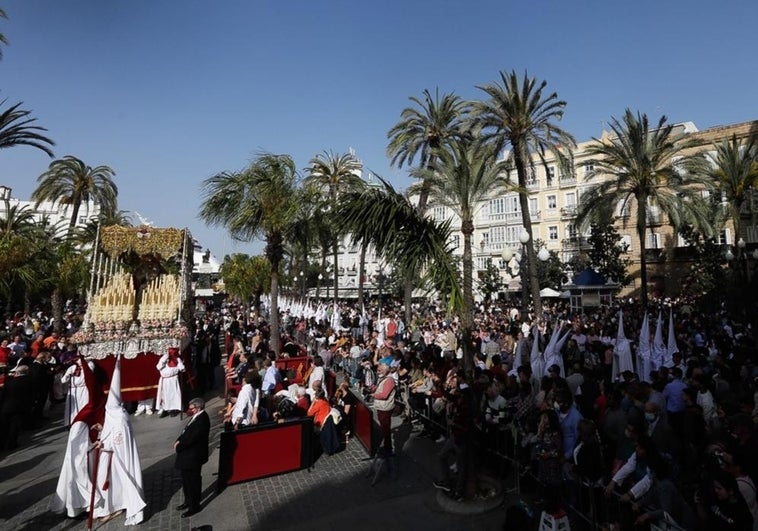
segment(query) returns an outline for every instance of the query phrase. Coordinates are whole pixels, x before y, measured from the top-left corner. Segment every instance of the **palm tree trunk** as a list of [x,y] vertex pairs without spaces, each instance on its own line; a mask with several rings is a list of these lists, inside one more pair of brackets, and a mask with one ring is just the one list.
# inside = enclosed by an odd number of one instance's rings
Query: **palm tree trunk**
[[51,303],[53,319],[53,327],[56,332],[61,332],[63,328],[63,307],[62,294],[60,289],[56,287],[53,291],[51,295]]
[[29,289],[25,288],[23,298],[23,310],[25,315],[30,315],[32,310],[31,298],[31,294]]
[[646,310],[648,300],[647,289],[646,252],[646,211],[647,197],[636,197],[637,207],[637,231],[640,244],[640,278],[641,286],[640,295],[642,308]]
[[334,290],[333,301],[335,309],[336,310],[338,302],[339,277],[338,264],[338,250],[339,244],[337,239],[335,239],[333,245],[332,251],[333,255],[333,262],[334,276],[333,280],[334,284]]
[[358,299],[359,303],[363,303],[364,287],[365,265],[365,261],[367,249],[366,243],[362,242],[359,260]]
[[[514,148],[514,161],[517,173],[519,186],[519,196],[522,218],[522,223],[529,236],[529,240],[525,244],[526,251],[527,269],[529,289],[531,293],[535,316],[541,314],[541,300],[539,291],[539,280],[537,274],[534,247],[534,241],[528,201],[528,194],[525,161],[521,155],[519,147]],[[527,291],[523,276],[523,269],[521,273],[522,279],[522,319],[526,319],[528,315],[528,300]]]
[[70,236],[76,224],[77,219],[80,206],[80,201],[72,201],[72,214],[69,223],[68,232],[69,236]]
[[271,286],[270,297],[271,301],[270,310],[270,329],[269,348],[278,356],[280,353],[280,334],[279,315],[278,302],[279,280],[278,270],[279,266],[279,260],[271,262],[272,269],[271,274]]
[[462,331],[462,340],[463,358],[464,370],[469,374],[473,374],[474,361],[473,345],[471,341],[472,325],[473,291],[473,262],[471,246],[472,235],[474,228],[472,220],[462,220],[461,229],[463,236],[463,297],[464,305],[461,317]]
[[406,325],[406,331],[411,321],[412,313],[412,296],[414,288],[414,281],[415,275],[413,271],[409,271],[405,276],[404,285],[404,318]]

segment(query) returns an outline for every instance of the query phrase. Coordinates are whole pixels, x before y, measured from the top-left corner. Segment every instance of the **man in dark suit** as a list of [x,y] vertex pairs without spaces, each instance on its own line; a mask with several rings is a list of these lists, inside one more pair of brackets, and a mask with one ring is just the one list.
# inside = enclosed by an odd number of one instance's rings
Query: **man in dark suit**
[[0,406],[0,453],[4,450],[15,450],[18,446],[18,438],[24,422],[30,415],[34,394],[33,384],[29,375],[29,366],[21,365],[12,372],[12,377],[6,379]]
[[200,506],[202,487],[202,480],[201,471],[202,465],[208,461],[208,455],[210,424],[210,419],[204,410],[205,406],[204,400],[200,398],[194,398],[189,403],[189,409],[192,416],[183,431],[174,444],[176,455],[175,468],[181,471],[184,497],[184,503],[176,508],[180,510],[187,510],[181,515],[184,519],[197,513],[201,510]]

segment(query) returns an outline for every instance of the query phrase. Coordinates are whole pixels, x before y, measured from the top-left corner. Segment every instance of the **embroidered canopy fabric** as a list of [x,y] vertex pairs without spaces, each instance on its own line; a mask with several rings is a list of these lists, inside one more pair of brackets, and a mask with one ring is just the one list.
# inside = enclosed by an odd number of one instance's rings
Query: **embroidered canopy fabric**
[[100,239],[100,248],[111,257],[117,257],[123,253],[134,252],[139,255],[158,255],[165,259],[171,258],[181,252],[185,234],[184,230],[173,228],[157,228],[148,226],[132,227],[114,225],[101,228]]

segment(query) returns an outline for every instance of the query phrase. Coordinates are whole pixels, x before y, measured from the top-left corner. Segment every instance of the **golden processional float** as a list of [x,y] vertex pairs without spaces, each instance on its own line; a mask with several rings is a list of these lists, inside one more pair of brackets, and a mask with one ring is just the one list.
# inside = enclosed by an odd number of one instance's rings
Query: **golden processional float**
[[[127,227],[114,225],[100,228],[97,235],[91,265],[91,278],[87,298],[88,305],[81,329],[72,336],[80,354],[92,359],[108,373],[112,373],[116,354],[122,354],[122,392],[124,401],[140,400],[156,396],[159,375],[156,365],[160,357],[170,349],[177,348],[184,356],[190,343],[188,331],[184,325],[190,309],[191,277],[193,266],[193,240],[188,229],[158,228],[149,226]],[[185,365],[189,367],[189,358],[185,356]]]

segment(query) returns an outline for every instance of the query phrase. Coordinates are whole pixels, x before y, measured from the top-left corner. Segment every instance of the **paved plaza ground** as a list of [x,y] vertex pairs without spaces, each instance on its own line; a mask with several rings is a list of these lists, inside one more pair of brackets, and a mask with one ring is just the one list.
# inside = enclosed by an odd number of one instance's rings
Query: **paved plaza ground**
[[[437,493],[432,484],[436,474],[436,452],[442,445],[414,436],[409,424],[396,423],[397,455],[395,473],[382,476],[374,487],[367,475],[369,467],[368,454],[357,440],[351,440],[345,450],[332,456],[322,455],[311,469],[229,486],[221,494],[216,493],[219,435],[222,428],[218,413],[223,401],[215,395],[207,395],[207,408],[212,420],[210,462],[203,468],[204,508],[200,514],[183,520],[175,507],[183,501],[180,478],[173,469],[174,456],[172,445],[187,419],[141,415],[132,419],[141,457],[145,492],[148,503],[144,522],[136,528],[154,530],[176,529],[229,530],[358,530],[389,529],[393,531],[434,529],[438,531],[499,530],[503,521],[504,506],[480,515],[460,516],[444,512],[437,500]],[[62,422],[62,406],[58,405],[48,413],[51,418],[43,428],[22,435],[20,448],[0,461],[0,529],[26,530],[86,530],[86,519],[76,520],[49,511],[66,445],[67,431]],[[124,528],[124,516],[103,524],[97,523],[92,528],[105,531]]]

